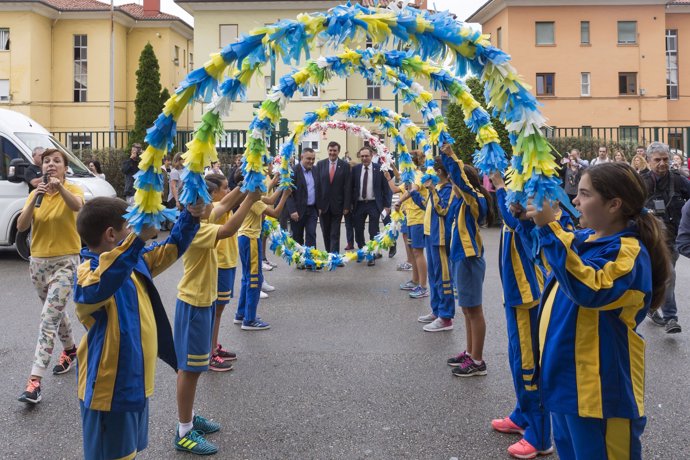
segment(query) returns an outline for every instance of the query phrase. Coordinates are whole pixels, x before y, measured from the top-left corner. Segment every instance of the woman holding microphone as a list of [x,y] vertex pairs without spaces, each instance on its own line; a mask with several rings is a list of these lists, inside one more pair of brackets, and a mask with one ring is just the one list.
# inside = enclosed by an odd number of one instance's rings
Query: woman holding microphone
[[64,181],[69,159],[64,152],[54,149],[47,149],[42,155],[42,166],[43,180],[29,196],[17,222],[17,230],[26,231],[32,226],[30,273],[32,281],[43,304],[34,361],[26,389],[18,399],[22,402],[37,404],[41,399],[41,379],[45,374],[51,359],[57,333],[64,349],[58,363],[53,369],[53,374],[64,374],[72,368],[76,355],[76,350],[70,321],[65,308],[72,291],[81,243],[76,228],[76,217],[84,202],[84,195],[80,186]]

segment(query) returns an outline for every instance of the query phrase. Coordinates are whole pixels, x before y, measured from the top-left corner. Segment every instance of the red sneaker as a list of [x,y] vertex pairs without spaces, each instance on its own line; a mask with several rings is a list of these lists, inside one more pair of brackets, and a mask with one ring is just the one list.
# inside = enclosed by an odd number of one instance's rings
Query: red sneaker
[[214,354],[218,355],[221,358],[226,361],[233,361],[237,360],[237,356],[235,353],[223,348],[221,344],[218,344]]
[[225,361],[217,355],[213,354],[210,360],[209,366],[209,370],[217,372],[224,372],[233,370],[233,365],[229,361]]
[[525,430],[513,422],[509,417],[506,417],[502,419],[496,419],[492,420],[491,425],[493,429],[497,431],[502,433],[517,434],[523,435]]
[[541,451],[538,450],[523,438],[519,441],[508,448],[508,452],[512,457],[522,459],[532,459],[538,456],[550,455],[554,451],[553,447],[549,447],[548,449]]

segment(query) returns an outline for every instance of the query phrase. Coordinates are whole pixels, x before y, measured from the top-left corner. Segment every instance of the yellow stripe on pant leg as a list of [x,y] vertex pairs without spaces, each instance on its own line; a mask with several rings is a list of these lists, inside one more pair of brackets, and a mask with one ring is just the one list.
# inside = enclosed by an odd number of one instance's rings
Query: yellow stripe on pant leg
[[625,460],[630,459],[631,451],[630,452],[631,438],[631,420],[620,418],[612,418],[606,420],[606,447],[608,460]]
[[259,271],[259,263],[258,244],[258,240],[255,238],[250,238],[250,275],[258,275]]
[[530,310],[526,309],[514,309],[515,312],[520,346],[522,369],[525,370],[532,370],[535,368],[531,329]]
[[603,418],[602,393],[600,371],[599,319],[599,311],[597,310],[580,307],[577,316],[575,336],[576,378],[579,416],[586,417]]

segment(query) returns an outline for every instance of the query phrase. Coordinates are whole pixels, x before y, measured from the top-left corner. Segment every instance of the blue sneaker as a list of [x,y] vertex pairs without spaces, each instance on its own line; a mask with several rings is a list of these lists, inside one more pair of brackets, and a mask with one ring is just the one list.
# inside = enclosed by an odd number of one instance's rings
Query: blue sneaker
[[209,455],[217,453],[218,449],[216,445],[205,439],[200,431],[192,430],[184,436],[180,438],[178,430],[176,427],[174,445],[177,450],[187,452],[198,455]]
[[424,298],[430,296],[430,293],[428,288],[424,288],[420,286],[409,292],[409,297],[416,299]]
[[270,325],[268,323],[264,322],[257,318],[254,321],[248,322],[245,320],[242,324],[241,329],[248,331],[254,331],[265,330],[270,329]]
[[220,430],[221,426],[218,422],[211,421],[199,415],[195,415],[193,419],[193,426],[192,430],[201,432],[203,434],[209,434],[214,433]]
[[403,290],[411,291],[415,290],[418,286],[417,284],[410,280],[400,285],[400,289]]

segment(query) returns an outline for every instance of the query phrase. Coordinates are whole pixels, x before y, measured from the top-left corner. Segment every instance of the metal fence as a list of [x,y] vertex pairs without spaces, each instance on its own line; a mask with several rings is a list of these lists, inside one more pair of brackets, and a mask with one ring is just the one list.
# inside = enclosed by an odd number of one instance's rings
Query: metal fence
[[631,126],[609,127],[597,127],[583,126],[578,128],[558,127],[551,127],[543,128],[545,136],[549,139],[580,138],[598,140],[605,144],[632,144],[645,146],[654,141],[666,142],[671,148],[688,152],[690,139],[690,127],[645,127]]

